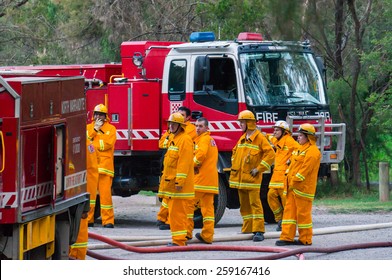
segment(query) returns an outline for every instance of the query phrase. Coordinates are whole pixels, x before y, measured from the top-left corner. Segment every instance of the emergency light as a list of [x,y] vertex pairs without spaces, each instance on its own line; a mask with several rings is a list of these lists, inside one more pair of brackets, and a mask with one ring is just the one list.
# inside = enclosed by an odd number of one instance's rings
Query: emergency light
[[190,40],[192,43],[197,42],[204,42],[215,41],[215,34],[212,32],[192,32],[190,36]]
[[258,33],[243,32],[239,34],[237,38],[238,41],[263,41],[262,35],[259,33]]

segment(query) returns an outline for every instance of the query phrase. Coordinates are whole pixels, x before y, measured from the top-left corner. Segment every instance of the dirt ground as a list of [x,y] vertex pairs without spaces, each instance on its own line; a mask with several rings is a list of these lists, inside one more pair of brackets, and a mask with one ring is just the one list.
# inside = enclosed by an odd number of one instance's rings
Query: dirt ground
[[[166,244],[171,241],[170,230],[159,230],[156,226],[156,216],[159,209],[159,203],[154,196],[137,195],[127,198],[113,197],[115,210],[115,229],[104,229],[100,224],[100,219],[89,231],[98,235],[118,240],[127,246],[128,250],[116,249],[97,240],[89,238],[89,251],[111,258],[136,260],[149,259],[155,260],[164,259],[223,259],[266,258],[273,257],[274,251],[282,248],[275,246],[275,242],[279,237],[279,233],[275,229],[277,224],[266,224],[265,241],[255,243],[251,240],[252,236],[240,233],[242,220],[238,209],[226,209],[224,216],[215,229],[214,241],[212,245],[202,244],[195,238],[189,241],[187,248],[188,252],[150,253],[139,253],[133,252],[133,248],[167,248]],[[354,214],[331,214],[326,209],[314,208],[313,215],[313,224],[314,234],[312,246],[292,246],[288,249],[302,249],[310,251],[303,254],[304,258],[308,260],[392,260],[392,247],[370,247],[388,244],[392,246],[392,213]],[[235,250],[236,246],[248,247],[251,249],[264,250],[264,252],[243,252]],[[214,245],[232,247],[232,251],[221,251]],[[196,250],[200,246],[211,246],[205,251]],[[297,256],[289,256],[284,259],[297,259]],[[195,229],[193,235],[201,230]],[[352,249],[358,247],[363,247],[363,249]],[[96,259],[91,256],[87,259]],[[328,249],[331,253],[325,253]]]

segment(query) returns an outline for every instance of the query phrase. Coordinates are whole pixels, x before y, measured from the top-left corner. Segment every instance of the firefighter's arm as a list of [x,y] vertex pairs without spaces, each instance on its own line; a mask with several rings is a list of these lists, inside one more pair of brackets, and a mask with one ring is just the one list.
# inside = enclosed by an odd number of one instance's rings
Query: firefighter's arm
[[292,138],[289,138],[286,142],[285,144],[288,149],[284,156],[284,158],[282,158],[282,160],[286,165],[290,165],[291,161],[291,157],[293,152],[298,149],[300,148],[300,144]]
[[171,135],[169,130],[167,130],[162,136],[159,140],[159,148],[162,149],[167,149],[170,135]]
[[293,184],[295,187],[296,183],[300,183],[304,181],[313,171],[314,173],[314,166],[318,166],[319,158],[317,155],[308,150],[308,151],[305,156],[304,160],[301,166],[297,172],[293,177]]
[[177,165],[176,179],[175,184],[177,190],[180,191],[185,184],[185,182],[189,174],[187,173],[191,170],[193,170],[193,168],[188,168],[193,165],[193,142],[190,137],[184,137],[184,139],[179,147],[179,157]]
[[256,176],[258,172],[262,173],[270,169],[274,161],[275,157],[275,153],[272,147],[264,136],[263,137],[265,138],[261,141],[260,145],[260,149],[261,149],[263,153],[263,157],[260,163],[256,168],[251,171],[252,176]]
[[198,143],[197,145],[197,149],[195,151],[195,155],[193,159],[194,165],[194,166],[199,167],[201,166],[207,155],[208,150],[210,143],[209,137],[202,137]]
[[94,125],[93,124],[89,124],[88,126],[87,124],[87,135],[86,135],[88,140],[93,141],[94,137],[98,134],[97,133],[94,129]]
[[105,126],[100,129],[104,131],[103,132],[100,136],[99,145],[99,149],[100,151],[104,151],[112,149],[114,147],[116,140],[116,129],[114,126],[110,125],[111,126]]

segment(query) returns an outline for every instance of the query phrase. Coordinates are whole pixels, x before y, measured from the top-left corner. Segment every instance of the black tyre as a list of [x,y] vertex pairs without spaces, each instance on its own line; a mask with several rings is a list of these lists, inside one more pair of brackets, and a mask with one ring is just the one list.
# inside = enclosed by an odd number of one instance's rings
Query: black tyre
[[[224,213],[226,208],[227,200],[226,185],[224,179],[220,174],[219,177],[219,194],[214,197],[215,222],[216,226],[223,216]],[[197,209],[194,213],[194,228],[202,228],[203,224],[203,218],[200,209]]]

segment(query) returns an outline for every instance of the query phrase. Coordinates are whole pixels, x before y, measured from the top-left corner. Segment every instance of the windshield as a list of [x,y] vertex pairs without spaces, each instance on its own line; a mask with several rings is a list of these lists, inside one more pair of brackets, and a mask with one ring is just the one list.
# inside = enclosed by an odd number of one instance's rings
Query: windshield
[[268,105],[305,104],[326,104],[325,95],[321,78],[315,61],[311,53],[284,52],[260,52],[258,53],[241,53],[240,58],[242,73],[244,80],[244,90],[247,104],[253,106]]

